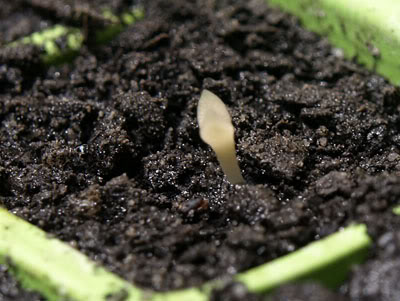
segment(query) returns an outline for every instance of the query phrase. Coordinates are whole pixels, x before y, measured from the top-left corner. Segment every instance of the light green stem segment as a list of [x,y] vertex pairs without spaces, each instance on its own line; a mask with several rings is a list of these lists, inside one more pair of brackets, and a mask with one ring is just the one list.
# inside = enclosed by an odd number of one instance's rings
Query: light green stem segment
[[[84,255],[68,245],[50,236],[38,228],[0,208],[0,263],[7,264],[12,272],[26,288],[39,292],[49,300],[93,301],[114,300],[137,301],[207,301],[212,289],[223,285],[222,281],[214,281],[206,284],[201,287],[163,293],[153,293],[136,287],[92,262]],[[290,254],[235,276],[235,280],[242,282],[253,292],[267,292],[281,285],[291,281],[314,278],[328,285],[337,285],[346,274],[351,266],[361,261],[365,252],[368,248],[370,241],[364,225],[354,225]]]
[[364,259],[371,241],[367,234],[365,225],[360,224],[349,226],[343,230],[335,233],[322,240],[313,243],[297,251],[268,263],[252,269],[247,272],[238,275],[236,279],[246,284],[249,290],[253,292],[262,292],[269,291],[283,284],[299,280],[312,279],[322,283],[329,287],[335,287],[341,284],[346,277],[351,267],[356,264],[361,263]]
[[[34,45],[42,48],[43,52],[42,59],[44,63],[51,64],[67,61],[69,57],[73,56],[83,45],[84,39],[83,29],[73,27],[69,27],[58,24],[39,32],[36,32],[13,42],[7,45],[9,47],[15,47],[22,44]],[[96,42],[100,44],[108,41],[117,36],[125,27],[130,25],[143,18],[144,16],[144,12],[142,8],[136,8],[131,11],[125,12],[119,17],[115,16],[111,11],[104,11],[103,16],[112,23],[106,28],[96,32]],[[61,49],[57,43],[57,41],[64,38],[66,42],[65,48]]]
[[393,208],[393,213],[397,215],[400,215],[400,206],[397,206]]
[[49,300],[78,300],[97,301],[106,300],[110,296],[129,294],[132,300],[140,300],[143,292],[111,273],[91,262],[86,256],[64,243],[51,237],[38,228],[18,218],[0,207],[0,262],[8,264],[16,277],[25,287],[39,292]]
[[345,54],[349,58],[356,58],[358,62],[363,64],[368,68],[375,71],[389,79],[394,85],[400,85],[400,62],[399,58],[400,44],[400,1],[396,0],[282,0],[268,0],[268,3],[279,6],[283,9],[299,17],[305,27],[322,35],[328,38],[335,46],[343,49]]

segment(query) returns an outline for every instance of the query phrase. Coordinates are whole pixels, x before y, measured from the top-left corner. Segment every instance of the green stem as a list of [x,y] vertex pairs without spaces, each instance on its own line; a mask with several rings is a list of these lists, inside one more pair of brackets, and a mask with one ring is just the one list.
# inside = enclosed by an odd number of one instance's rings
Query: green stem
[[[5,46],[14,47],[23,44],[35,45],[43,50],[42,61],[46,64],[55,64],[67,61],[77,53],[82,46],[84,41],[84,35],[81,29],[73,27],[69,27],[61,25],[56,25],[40,32],[36,32],[26,37],[24,37]],[[128,26],[141,19],[145,16],[142,8],[136,8],[131,11],[123,13],[120,17],[115,16],[109,11],[104,11],[104,17],[111,21],[111,25],[104,29],[96,32],[96,43],[100,44],[108,42]],[[65,40],[65,43],[58,43],[61,40]],[[61,44],[63,48],[59,45]]]
[[[162,293],[152,293],[136,287],[92,262],[84,255],[63,242],[51,237],[43,231],[27,222],[0,208],[0,262],[9,265],[11,270],[17,278],[26,288],[37,291],[50,300],[56,300],[65,299],[77,301],[94,301],[109,300],[110,296],[126,296],[121,300],[139,301],[144,299],[148,301],[207,301],[213,288],[220,287],[223,283],[219,281],[213,281],[200,287]],[[315,279],[327,285],[334,286],[340,283],[346,275],[351,266],[362,261],[370,243],[370,239],[366,233],[366,227],[362,225],[353,225],[326,238],[311,244],[297,251],[237,275],[234,279],[246,285],[251,292],[265,293],[281,285],[295,280],[308,279]]]
[[132,300],[141,300],[143,292],[89,260],[86,256],[64,243],[51,237],[40,229],[22,220],[5,210],[0,208],[0,262],[9,265],[12,272],[24,287],[39,292],[49,300],[77,300],[96,301],[107,300],[110,296],[128,293]]
[[366,226],[361,224],[349,226],[343,230],[335,233],[322,240],[318,241],[287,255],[238,275],[236,279],[246,285],[251,292],[264,292],[269,291],[285,283],[306,279],[313,279],[330,287],[335,287],[341,284],[346,277],[352,265],[363,262],[371,241],[366,231]]
[[389,79],[394,85],[400,85],[400,63],[398,59],[398,54],[400,46],[400,1],[394,0],[314,0],[267,0],[271,4],[276,5],[285,10],[299,17],[305,27],[322,35],[328,38],[332,44],[344,50],[344,54],[349,58],[356,58],[358,62],[373,70]]

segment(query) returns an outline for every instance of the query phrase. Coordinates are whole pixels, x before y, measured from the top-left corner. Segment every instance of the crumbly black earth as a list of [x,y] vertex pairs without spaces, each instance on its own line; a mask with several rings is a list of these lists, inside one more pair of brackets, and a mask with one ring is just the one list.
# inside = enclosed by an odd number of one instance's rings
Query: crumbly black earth
[[313,283],[307,283],[291,284],[285,285],[277,289],[272,293],[267,296],[265,296],[249,293],[244,285],[240,283],[236,283],[232,282],[220,289],[214,291],[209,301],[218,301],[222,300],[239,301],[243,300],[252,301],[329,301],[349,301],[345,296],[340,296],[317,284]]
[[[104,47],[86,44],[72,64],[49,67],[43,66],[38,59],[39,50],[33,47],[0,50],[0,204],[32,223],[72,245],[108,269],[141,286],[157,290],[167,290],[197,285],[219,276],[229,276],[293,251],[352,222],[366,222],[375,243],[370,261],[356,270],[347,284],[337,294],[350,300],[389,300],[400,293],[395,280],[400,273],[395,260],[398,254],[397,219],[390,211],[400,198],[400,91],[382,79],[343,59],[340,51],[331,48],[326,41],[301,28],[296,19],[268,6],[261,0],[241,1],[156,0],[142,2],[146,11],[146,18],[132,26]],[[237,152],[247,185],[233,186],[227,182],[212,151],[199,137],[196,116],[196,105],[202,89],[208,89],[220,96],[230,109],[236,130]],[[47,21],[79,25],[74,14],[62,13],[49,1],[30,1],[26,10]],[[234,288],[223,292],[223,300],[235,300],[241,289]],[[116,11],[131,8],[129,1],[109,1]],[[0,27],[0,37],[10,37],[9,28]],[[386,287],[376,285],[375,267],[379,267],[379,279]],[[321,289],[327,300],[334,294]],[[13,9],[25,13],[25,8],[16,5]],[[100,20],[92,17],[88,28]],[[96,6],[96,1],[89,1],[87,5]]]

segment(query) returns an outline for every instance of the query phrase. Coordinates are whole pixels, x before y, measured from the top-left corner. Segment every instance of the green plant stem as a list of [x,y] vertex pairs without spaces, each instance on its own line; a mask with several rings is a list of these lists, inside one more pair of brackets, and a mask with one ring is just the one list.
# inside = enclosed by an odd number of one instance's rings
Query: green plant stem
[[344,54],[349,58],[354,58],[360,63],[384,76],[396,85],[400,85],[400,63],[398,56],[400,44],[400,1],[394,0],[314,0],[268,0],[268,3],[275,5],[299,17],[305,27],[322,35],[328,38],[332,44],[344,50]]
[[89,260],[86,256],[59,240],[50,237],[45,232],[0,208],[0,262],[9,265],[11,271],[24,287],[39,292],[49,300],[75,300],[98,301],[105,300],[114,295],[122,295],[128,293],[132,300],[140,300],[143,292]]
[[354,265],[363,261],[371,241],[366,231],[366,226],[361,224],[349,226],[343,230],[335,233],[322,240],[315,242],[292,253],[238,275],[236,279],[246,285],[251,292],[267,292],[283,284],[294,281],[306,279],[313,279],[330,287],[334,287],[340,284],[346,277],[350,268]]
[[[24,37],[9,44],[5,47],[16,47],[23,44],[34,45],[42,49],[43,50],[42,61],[47,65],[61,63],[67,61],[77,53],[84,43],[84,35],[82,29],[60,25],[56,25],[42,31],[33,33],[29,36]],[[120,17],[115,16],[109,11],[104,11],[104,17],[108,18],[112,23],[106,28],[96,32],[96,43],[99,44],[105,43],[116,37],[116,36],[128,26],[143,18],[144,14],[143,9],[139,8],[136,8],[131,11],[123,13]],[[59,43],[60,40],[65,40],[65,43]]]
[[[153,293],[136,287],[92,262],[84,255],[63,242],[51,237],[38,228],[0,208],[0,263],[7,264],[15,276],[26,288],[39,292],[49,300],[97,301],[106,300],[112,296],[125,296],[122,300],[137,301],[143,300],[152,301],[207,301],[212,289],[222,286],[224,282],[215,280],[200,287],[162,293]],[[362,225],[353,225],[326,238],[311,244],[297,251],[237,275],[234,279],[246,285],[251,292],[265,293],[285,283],[297,280],[308,279],[315,279],[327,285],[334,286],[343,280],[351,266],[362,261],[370,243],[370,239],[366,233],[366,227]]]

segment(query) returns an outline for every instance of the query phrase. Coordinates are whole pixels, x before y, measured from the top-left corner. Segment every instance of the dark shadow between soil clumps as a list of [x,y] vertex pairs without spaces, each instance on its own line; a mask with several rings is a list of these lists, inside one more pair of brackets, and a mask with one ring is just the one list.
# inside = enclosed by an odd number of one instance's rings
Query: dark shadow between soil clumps
[[[157,290],[167,290],[197,285],[219,276],[229,276],[291,252],[317,239],[324,237],[353,222],[366,222],[375,242],[371,261],[356,270],[353,277],[338,294],[357,300],[385,300],[374,287],[373,274],[361,281],[363,275],[379,264],[381,277],[388,277],[386,291],[398,295],[399,291],[388,268],[398,276],[399,270],[393,262],[398,250],[395,225],[399,222],[390,212],[400,197],[400,123],[399,90],[380,78],[343,59],[326,41],[302,29],[296,19],[267,6],[261,1],[143,1],[147,17],[129,28],[109,44],[101,47],[85,46],[72,64],[46,68],[25,68],[38,65],[35,49],[21,48],[19,55],[0,50],[0,95],[0,204],[32,223],[72,245],[108,269],[141,286]],[[200,139],[195,114],[201,89],[208,89],[219,95],[229,108],[236,130],[238,158],[247,184],[233,187],[225,180],[214,154]],[[55,7],[36,7],[32,0],[28,12],[43,20]],[[234,300],[239,289],[233,289],[232,295],[216,292],[218,300]],[[9,28],[2,26],[0,38],[2,44],[12,36]],[[118,12],[128,8],[126,1],[109,1]],[[66,24],[74,23],[70,15],[59,14],[59,21]],[[16,34],[27,32],[25,22]],[[326,300],[334,300],[330,292],[325,292]],[[370,287],[369,295],[358,288]],[[391,242],[394,251],[381,241]]]

